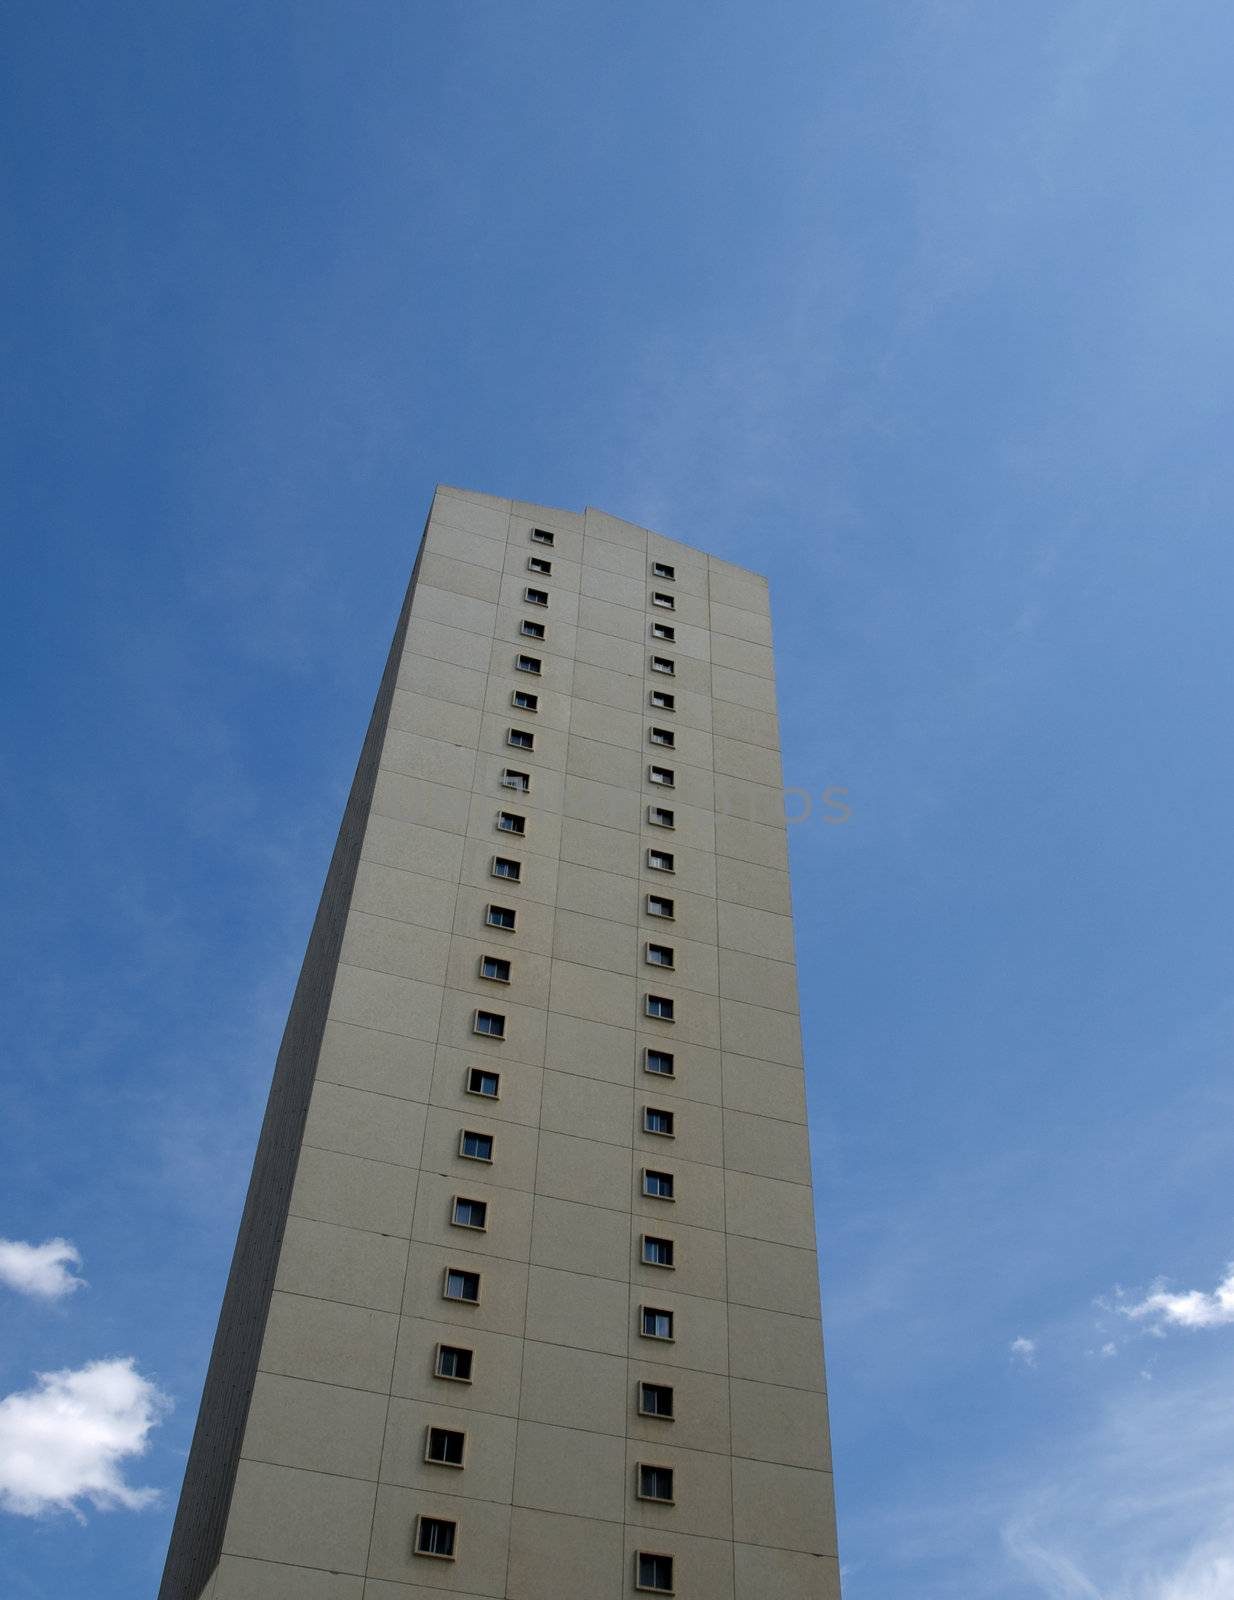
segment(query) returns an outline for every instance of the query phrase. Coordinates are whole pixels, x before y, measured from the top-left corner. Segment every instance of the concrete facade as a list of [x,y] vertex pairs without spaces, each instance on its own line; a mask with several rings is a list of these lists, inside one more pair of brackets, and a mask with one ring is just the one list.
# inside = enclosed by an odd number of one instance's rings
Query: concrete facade
[[808,1148],[767,589],[759,576],[592,509],[581,515],[441,487],[437,492],[332,865],[278,1067],[161,1591],[161,1600],[414,1600],[446,1595],[546,1600],[673,1593],[685,1600],[833,1600],[839,1593]]

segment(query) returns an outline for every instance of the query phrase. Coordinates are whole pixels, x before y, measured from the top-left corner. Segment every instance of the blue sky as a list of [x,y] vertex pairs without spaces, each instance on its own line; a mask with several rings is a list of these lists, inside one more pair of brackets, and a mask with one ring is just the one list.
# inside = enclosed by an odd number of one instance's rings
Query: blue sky
[[[792,828],[846,1600],[1225,1600],[1234,1594],[1234,1289],[1218,1295],[1234,1253],[1229,685],[1234,317],[1229,7],[1144,0],[608,4],[75,4],[51,0],[10,10],[5,64],[6,745],[5,1098],[0,1235],[51,1250],[0,1257],[0,1539],[15,1600],[154,1593],[274,1052],[388,640],[435,481],[575,508],[588,502],[768,572],[773,590],[788,784],[847,788],[852,820]],[[58,1403],[103,1407],[110,1444],[32,1496],[4,1476],[4,1443]]]

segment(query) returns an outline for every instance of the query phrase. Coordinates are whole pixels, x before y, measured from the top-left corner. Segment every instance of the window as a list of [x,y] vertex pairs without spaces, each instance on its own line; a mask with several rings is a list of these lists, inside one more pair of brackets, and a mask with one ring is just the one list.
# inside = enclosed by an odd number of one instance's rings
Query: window
[[457,1524],[453,1521],[434,1517],[420,1516],[416,1520],[415,1549],[417,1555],[454,1561],[456,1540]]
[[507,744],[512,747],[530,750],[534,749],[534,734],[527,730],[519,728],[509,728],[507,736]]
[[645,1105],[643,1109],[643,1130],[647,1133],[667,1137],[675,1137],[674,1120],[674,1113],[670,1110]]
[[643,1234],[642,1241],[642,1260],[644,1264],[667,1268],[674,1268],[674,1240]]
[[649,869],[670,873],[675,871],[675,857],[673,853],[652,848],[647,851],[647,864]]
[[429,1426],[426,1433],[425,1461],[430,1463],[462,1468],[463,1464],[465,1435],[462,1431],[433,1426]]
[[641,1309],[640,1325],[641,1337],[669,1340],[674,1339],[673,1326],[673,1311],[644,1306]]
[[648,895],[646,902],[647,915],[669,919],[673,919],[675,915],[675,901],[668,897],[657,895]]
[[675,663],[672,659],[659,656],[652,656],[650,664],[652,671],[667,675],[675,675]]
[[525,636],[543,640],[546,636],[546,628],[544,624],[528,619],[522,619],[520,626],[520,633]]
[[650,1073],[663,1076],[670,1077],[675,1075],[674,1056],[671,1052],[648,1048],[645,1054],[645,1070]]
[[486,921],[489,926],[506,930],[513,930],[516,925],[516,913],[514,909],[490,904],[487,909]]
[[636,1555],[636,1588],[641,1591],[670,1595],[674,1593],[673,1582],[673,1560],[672,1556],[638,1551]]
[[669,692],[652,689],[649,694],[649,700],[652,707],[671,711],[675,710],[675,695]]
[[498,813],[497,824],[498,830],[520,835],[526,834],[526,819],[521,815],[502,811]]
[[[660,995],[648,994],[645,1003],[647,1016],[669,1021],[674,1021],[674,1002],[672,998]],[[488,1013],[477,1013],[477,1017]],[[497,1019],[504,1024],[505,1019]]]
[[642,1192],[644,1196],[669,1200],[674,1199],[674,1176],[670,1173],[644,1168]]
[[673,809],[654,805],[650,805],[648,813],[648,820],[650,825],[662,827],[671,829],[675,827],[675,815]]
[[480,1273],[458,1269],[446,1268],[443,1297],[447,1299],[470,1304],[478,1304],[480,1296]]
[[530,536],[532,541],[538,543],[546,545],[553,545],[555,541],[555,535],[551,531],[541,528],[533,527]]
[[674,1391],[671,1386],[642,1382],[639,1385],[638,1407],[639,1415],[672,1419],[674,1415]]
[[650,765],[648,771],[648,780],[651,784],[666,787],[675,787],[675,773],[673,769],[654,765]]
[[652,565],[652,577],[671,581],[675,580],[675,567],[665,562],[655,561]]
[[552,574],[552,562],[546,558],[534,555],[528,558],[528,569],[536,574],[547,576]]
[[494,856],[491,869],[491,876],[517,882],[521,880],[521,863],[515,859]]
[[434,1372],[438,1378],[461,1382],[472,1382],[473,1352],[468,1348],[442,1344],[437,1344]]
[[461,1132],[459,1152],[460,1157],[468,1159],[491,1163],[493,1156],[494,1139],[492,1135],[465,1129]]
[[675,731],[654,725],[649,730],[650,743],[671,748],[675,746]]
[[456,1226],[484,1232],[487,1227],[487,1202],[461,1197],[454,1198],[451,1221]]
[[473,1067],[468,1070],[466,1081],[466,1092],[478,1096],[495,1099],[499,1098],[500,1075],[479,1067]]
[[648,964],[672,969],[675,965],[674,948],[655,943],[648,943],[646,947],[646,960]]
[[538,713],[538,694],[517,689],[512,692],[511,702],[514,707],[530,713]]
[[476,1010],[474,1017],[473,1028],[475,1033],[499,1039],[504,1039],[505,1031],[505,1019],[504,1015],[482,1010]]
[[490,956],[482,956],[480,960],[480,976],[485,979],[505,983],[510,983],[511,964],[509,960]]
[[640,1463],[638,1467],[638,1498],[673,1503],[673,1472],[671,1468]]
[[503,770],[501,782],[504,787],[524,793],[528,792],[530,788],[530,774],[509,768]]
[[516,670],[540,676],[542,669],[542,663],[540,658],[525,654],[518,654],[515,661]]
[[652,596],[652,605],[666,609],[675,609],[675,599],[673,595],[662,591],[653,591]]
[[658,622],[654,622],[651,627],[651,633],[653,638],[667,642],[673,642],[675,638],[675,628],[670,625]]
[[548,592],[538,588],[529,586],[525,588],[524,598],[527,603],[543,606],[547,606],[549,602]]

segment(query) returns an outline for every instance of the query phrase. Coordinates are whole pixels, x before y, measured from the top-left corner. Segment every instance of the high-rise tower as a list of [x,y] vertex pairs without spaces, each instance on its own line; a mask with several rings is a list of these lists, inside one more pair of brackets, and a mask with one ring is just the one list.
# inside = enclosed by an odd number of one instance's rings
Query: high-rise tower
[[444,1594],[535,1600],[615,1600],[641,1592],[698,1600],[835,1600],[838,1582],[804,1091],[766,581],[750,572],[592,509],[582,515],[439,488],[370,722],[281,1048],[168,1556],[160,1600],[425,1600]]

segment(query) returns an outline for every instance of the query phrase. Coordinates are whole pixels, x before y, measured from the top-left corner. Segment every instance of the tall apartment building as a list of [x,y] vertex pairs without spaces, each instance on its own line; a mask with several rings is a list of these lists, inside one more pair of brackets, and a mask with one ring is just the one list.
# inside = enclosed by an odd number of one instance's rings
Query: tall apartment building
[[639,1593],[693,1600],[835,1600],[839,1587],[767,587],[757,575],[593,509],[583,515],[439,488],[387,663],[284,1036],[168,1556],[161,1600],[423,1600],[448,1594],[532,1600],[616,1600]]

